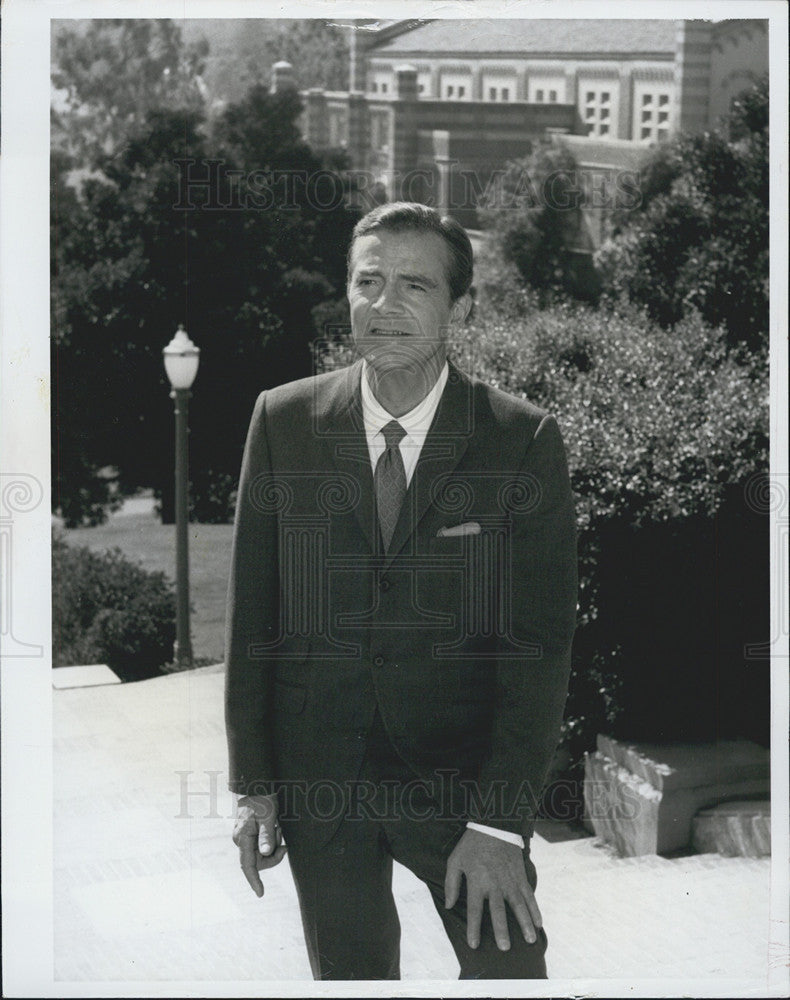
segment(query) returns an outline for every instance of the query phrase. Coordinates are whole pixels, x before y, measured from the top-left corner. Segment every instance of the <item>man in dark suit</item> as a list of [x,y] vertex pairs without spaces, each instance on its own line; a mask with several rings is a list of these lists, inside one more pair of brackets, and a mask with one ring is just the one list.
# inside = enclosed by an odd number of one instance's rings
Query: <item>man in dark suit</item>
[[391,890],[392,859],[405,863],[428,886],[461,966],[461,978],[544,978],[546,940],[537,903],[529,840],[543,782],[556,745],[566,692],[576,605],[575,518],[564,450],[554,417],[462,373],[446,357],[452,334],[469,316],[473,250],[463,227],[420,204],[396,203],[379,207],[358,222],[349,255],[348,295],[354,339],[361,359],[351,366],[263,392],[256,403],[244,455],[237,505],[228,612],[226,709],[231,789],[240,795],[234,834],[245,875],[256,894],[264,894],[259,874],[289,852],[313,974],[318,980],[399,978],[399,925]]

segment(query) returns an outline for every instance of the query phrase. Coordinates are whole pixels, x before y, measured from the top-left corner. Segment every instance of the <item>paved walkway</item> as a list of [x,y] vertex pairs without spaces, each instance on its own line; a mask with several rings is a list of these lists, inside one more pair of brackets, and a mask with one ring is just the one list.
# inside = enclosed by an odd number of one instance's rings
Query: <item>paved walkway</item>
[[[243,880],[230,837],[232,797],[225,789],[225,750],[222,717],[222,675],[215,667],[138,683],[54,691],[55,779],[55,979],[70,981],[251,981],[259,982],[258,996],[271,980],[310,980],[296,901],[287,863],[265,874],[266,897],[258,901]],[[538,897],[549,936],[549,973],[554,980],[657,979],[656,992],[678,995],[682,980],[701,982],[722,995],[764,994],[768,961],[769,861],[707,855],[670,859],[654,857],[618,859],[594,837],[555,841],[536,835],[532,849],[539,875]],[[456,979],[458,968],[426,889],[406,870],[396,865],[395,890],[403,927],[403,979]],[[735,979],[743,988],[729,993]]]

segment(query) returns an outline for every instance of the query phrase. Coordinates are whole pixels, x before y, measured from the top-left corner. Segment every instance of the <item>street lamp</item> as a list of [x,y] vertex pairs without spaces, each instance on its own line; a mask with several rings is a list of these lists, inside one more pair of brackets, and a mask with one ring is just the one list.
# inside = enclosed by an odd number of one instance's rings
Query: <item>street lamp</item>
[[190,389],[197,373],[199,362],[199,351],[180,324],[172,340],[163,350],[165,369],[172,388],[170,396],[174,399],[175,417],[175,493],[176,535],[176,578],[177,600],[176,639],[174,646],[174,662],[181,670],[192,667],[192,651],[189,618],[188,497],[188,427],[187,418]]

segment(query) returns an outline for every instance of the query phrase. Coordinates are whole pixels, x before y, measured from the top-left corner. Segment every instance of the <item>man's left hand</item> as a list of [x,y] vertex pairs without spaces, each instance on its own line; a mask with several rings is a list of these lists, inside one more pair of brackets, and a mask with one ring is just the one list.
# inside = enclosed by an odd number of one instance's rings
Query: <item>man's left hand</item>
[[522,850],[517,846],[485,833],[467,829],[448,859],[445,883],[445,904],[448,909],[453,907],[458,899],[463,875],[466,880],[467,910],[467,941],[471,948],[479,947],[484,901],[488,901],[496,943],[500,950],[509,950],[510,944],[505,906],[509,905],[517,918],[526,942],[534,943],[542,923],[541,915],[527,877]]

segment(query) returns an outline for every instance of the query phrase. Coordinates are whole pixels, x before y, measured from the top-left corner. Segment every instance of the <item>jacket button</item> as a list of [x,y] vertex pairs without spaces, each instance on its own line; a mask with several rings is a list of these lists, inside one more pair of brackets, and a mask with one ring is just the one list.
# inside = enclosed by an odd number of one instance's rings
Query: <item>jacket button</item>
[[385,661],[383,656],[378,655],[373,659],[374,666],[379,667],[383,667]]
[[389,580],[385,579],[381,579],[379,584],[380,590],[385,593],[389,590],[391,585]]

